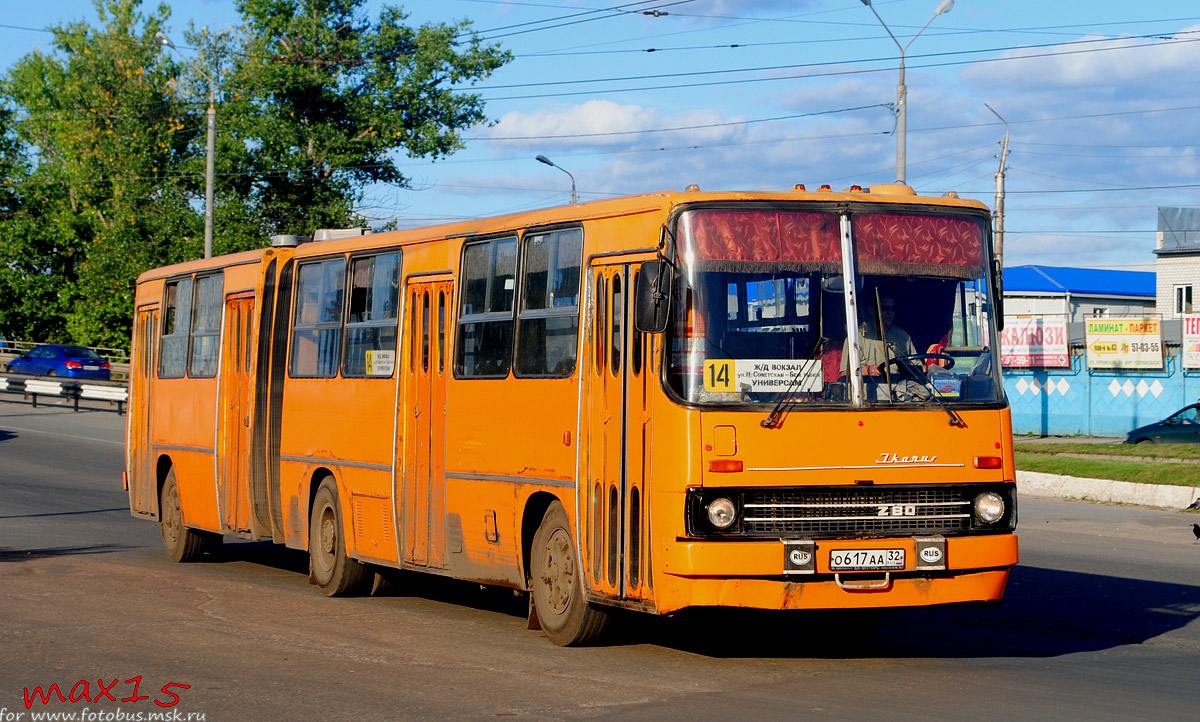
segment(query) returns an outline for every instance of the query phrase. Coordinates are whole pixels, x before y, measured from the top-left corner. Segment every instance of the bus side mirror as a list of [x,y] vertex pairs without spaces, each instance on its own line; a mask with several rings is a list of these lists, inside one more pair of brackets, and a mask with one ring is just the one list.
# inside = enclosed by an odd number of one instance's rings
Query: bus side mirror
[[1004,324],[1003,291],[1002,289],[1003,275],[1002,261],[998,259],[993,259],[993,289],[992,308],[993,306],[997,330],[1003,330]]
[[669,318],[671,290],[673,286],[673,276],[671,267],[661,261],[646,261],[641,266],[635,291],[635,323],[637,330],[646,333],[659,333],[665,330]]

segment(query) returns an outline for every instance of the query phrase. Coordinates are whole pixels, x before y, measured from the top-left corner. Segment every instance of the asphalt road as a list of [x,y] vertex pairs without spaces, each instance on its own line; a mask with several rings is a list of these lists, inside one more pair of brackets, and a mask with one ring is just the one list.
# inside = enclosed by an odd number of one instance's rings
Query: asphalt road
[[[523,598],[466,584],[408,575],[378,597],[326,600],[307,581],[305,556],[259,543],[232,543],[205,564],[176,565],[166,561],[156,525],[130,517],[121,483],[123,418],[101,407],[75,414],[66,406],[33,409],[14,395],[0,394],[0,720],[33,719],[32,712],[46,709],[70,712],[201,715],[207,720],[364,719],[473,719],[768,720],[785,719],[888,720],[1191,720],[1200,718],[1200,554],[1190,528],[1200,515],[1023,498],[1019,526],[1023,554],[1002,607],[908,610],[889,613],[875,635],[863,643],[838,642],[848,620],[800,614],[695,614],[669,619],[628,617],[604,647],[561,650],[525,627]],[[25,705],[25,691],[55,683],[77,702]],[[94,701],[102,685],[114,699]]]

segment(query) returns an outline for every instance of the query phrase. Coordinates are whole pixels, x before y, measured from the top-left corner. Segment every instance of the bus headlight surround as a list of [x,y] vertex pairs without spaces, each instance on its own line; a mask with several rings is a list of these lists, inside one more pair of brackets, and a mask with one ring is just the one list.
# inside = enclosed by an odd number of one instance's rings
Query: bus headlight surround
[[975,518],[982,523],[988,525],[993,524],[1000,520],[1005,515],[1005,500],[999,493],[988,491],[975,496],[973,506]]
[[707,505],[707,518],[714,528],[721,530],[727,529],[733,525],[736,520],[736,508],[734,504],[730,499],[722,497],[714,500]]

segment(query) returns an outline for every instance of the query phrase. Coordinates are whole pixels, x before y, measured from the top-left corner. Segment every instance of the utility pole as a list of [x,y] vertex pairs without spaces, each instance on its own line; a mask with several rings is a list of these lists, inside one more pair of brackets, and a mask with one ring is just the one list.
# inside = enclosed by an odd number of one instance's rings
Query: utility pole
[[985,103],[985,107],[1000,119],[1005,126],[1006,132],[1001,151],[999,168],[995,176],[995,207],[993,216],[994,222],[994,257],[1003,269],[1004,212],[1005,182],[1006,161],[1009,141],[1009,124],[995,110]]
[[[215,78],[209,73],[209,106],[206,113],[206,127],[207,131],[206,146],[205,199],[204,224],[204,258],[211,258],[213,246],[213,226],[215,159],[216,116],[215,105]],[[175,51],[186,63],[198,65],[187,59],[164,32],[158,31],[155,36],[156,41],[161,45]]]

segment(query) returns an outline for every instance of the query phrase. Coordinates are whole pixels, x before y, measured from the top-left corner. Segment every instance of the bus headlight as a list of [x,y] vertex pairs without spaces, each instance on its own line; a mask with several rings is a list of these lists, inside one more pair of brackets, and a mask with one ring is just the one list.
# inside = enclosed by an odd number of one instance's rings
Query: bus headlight
[[1002,496],[994,492],[984,492],[974,498],[974,514],[977,520],[985,524],[992,524],[998,521],[1005,515],[1005,503]]
[[723,530],[729,528],[736,521],[736,510],[732,501],[727,498],[718,498],[707,505],[707,516],[710,523],[717,529]]

